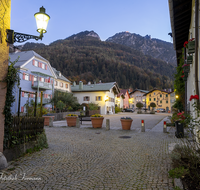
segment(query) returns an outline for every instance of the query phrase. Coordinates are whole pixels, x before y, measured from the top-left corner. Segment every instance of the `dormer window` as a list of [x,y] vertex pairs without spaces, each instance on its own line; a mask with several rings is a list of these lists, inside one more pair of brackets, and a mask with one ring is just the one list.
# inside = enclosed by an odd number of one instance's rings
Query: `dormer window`
[[59,76],[61,77],[61,72],[59,72]]

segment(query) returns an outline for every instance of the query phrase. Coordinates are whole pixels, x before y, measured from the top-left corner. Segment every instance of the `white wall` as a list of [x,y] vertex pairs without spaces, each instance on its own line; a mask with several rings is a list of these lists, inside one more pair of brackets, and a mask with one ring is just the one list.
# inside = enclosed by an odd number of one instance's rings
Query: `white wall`
[[[112,107],[115,108],[115,98],[114,94],[111,89],[111,91],[107,91],[91,92],[73,92],[74,96],[77,97],[78,101],[81,105],[83,103],[87,103],[87,104],[92,102],[99,105],[101,107],[100,112],[100,114],[107,114],[107,106],[108,108],[110,107],[111,109],[110,114],[111,114],[115,113],[113,109],[112,108]],[[109,98],[114,98],[114,102],[112,102],[106,101],[105,103],[106,96],[111,97]],[[97,96],[102,96],[102,101],[96,101],[95,97]],[[84,97],[86,96],[89,96],[90,98],[90,100],[88,101],[84,101],[83,98]]]

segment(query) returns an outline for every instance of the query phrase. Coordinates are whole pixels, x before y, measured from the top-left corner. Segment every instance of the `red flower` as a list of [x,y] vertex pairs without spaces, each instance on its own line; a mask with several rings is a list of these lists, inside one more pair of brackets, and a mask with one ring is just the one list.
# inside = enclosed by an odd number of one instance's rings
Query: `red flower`
[[186,41],[184,42],[184,46],[185,48],[188,43],[188,41]]
[[180,76],[183,78],[184,76],[185,75]]
[[197,99],[198,101],[199,97],[198,95],[191,95],[189,101],[191,101],[193,99]]
[[196,38],[193,38],[188,41],[192,41]]
[[184,73],[184,71],[181,72]]

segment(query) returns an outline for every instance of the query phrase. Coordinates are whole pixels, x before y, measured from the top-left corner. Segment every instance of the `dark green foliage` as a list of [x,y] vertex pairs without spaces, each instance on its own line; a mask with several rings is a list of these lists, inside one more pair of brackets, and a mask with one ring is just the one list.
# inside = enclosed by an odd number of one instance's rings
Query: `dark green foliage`
[[105,42],[95,39],[70,40],[66,39],[67,40],[59,40],[49,45],[44,48],[39,48],[35,49],[36,52],[45,58],[50,61],[51,65],[58,70],[62,71],[62,74],[72,81],[80,82],[80,80],[85,83],[91,81],[97,81],[108,82],[115,81],[124,88],[128,88],[132,85],[132,88],[151,89],[154,87],[161,88],[173,88],[173,74],[175,71],[173,66],[161,60],[155,59],[149,56],[145,56],[141,51],[134,50],[129,47],[109,42]]
[[12,122],[13,118],[11,113],[11,109],[12,105],[15,100],[15,98],[13,94],[13,89],[16,83],[17,86],[19,86],[20,82],[19,74],[18,73],[19,71],[15,68],[14,67],[15,63],[17,62],[19,58],[13,62],[10,62],[9,66],[8,67],[8,71],[7,75],[3,81],[0,81],[0,82],[4,82],[8,85],[4,87],[7,88],[6,99],[4,108],[3,113],[5,116],[4,125],[4,148],[6,148],[5,145],[6,144],[5,141],[9,140],[11,139],[11,135],[10,135],[9,131],[12,126]]
[[[179,109],[177,110],[183,111],[185,106],[185,83],[182,76],[184,75],[182,65],[183,67],[184,61],[184,59],[182,55],[179,59],[179,64],[176,68],[176,72],[174,76],[175,80],[174,81],[174,87],[176,95],[178,95],[178,98],[177,98],[175,103],[173,107]],[[184,53],[181,54],[184,55]]]
[[136,105],[137,108],[141,109],[143,106],[144,105],[140,102],[139,101]]
[[90,110],[98,110],[98,104],[92,103],[92,102],[88,104],[89,111]]
[[150,105],[150,107],[154,108],[155,106],[156,108],[156,104],[153,102],[151,102]]
[[[67,92],[63,92],[56,90],[55,89],[54,95],[51,101],[57,109],[59,107],[60,110],[60,103],[59,103],[61,100],[62,104],[62,109],[67,108],[65,109],[69,109],[68,110],[72,108],[74,110],[78,110],[80,106],[76,98],[76,97],[73,96],[73,94]],[[63,104],[65,105],[63,108]]]

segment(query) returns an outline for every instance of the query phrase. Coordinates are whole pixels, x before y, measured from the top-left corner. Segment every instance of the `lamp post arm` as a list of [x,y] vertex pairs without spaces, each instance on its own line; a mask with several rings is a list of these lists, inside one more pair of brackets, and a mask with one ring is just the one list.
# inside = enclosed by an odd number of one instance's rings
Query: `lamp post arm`
[[41,39],[42,41],[43,35],[43,31],[40,32],[40,36],[37,36],[26,34],[15,32],[13,31],[15,30],[11,30],[7,29],[7,37],[6,41],[11,44],[13,44],[15,42],[21,43],[26,41],[30,39],[33,39],[37,40]]

